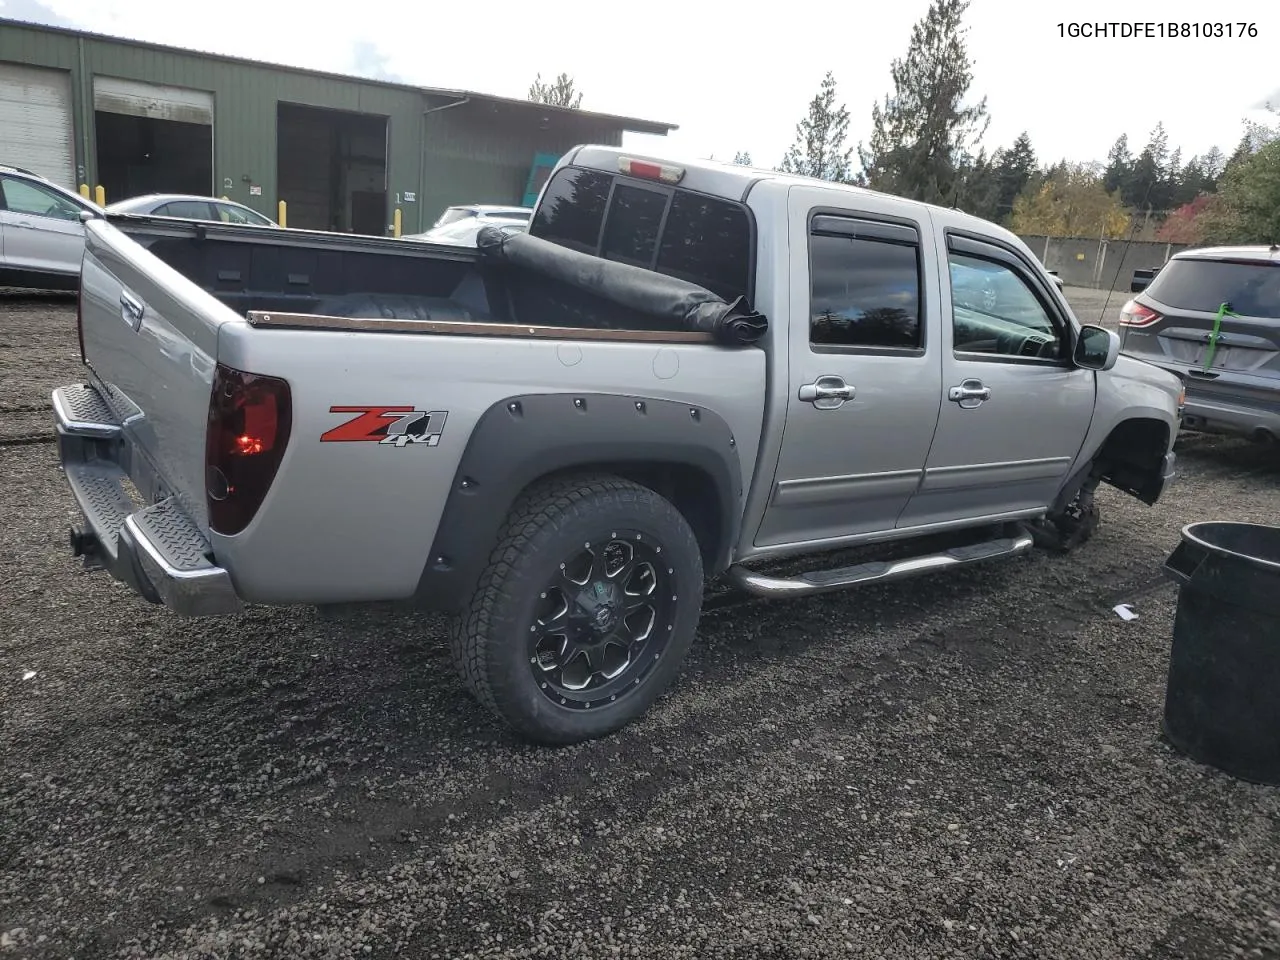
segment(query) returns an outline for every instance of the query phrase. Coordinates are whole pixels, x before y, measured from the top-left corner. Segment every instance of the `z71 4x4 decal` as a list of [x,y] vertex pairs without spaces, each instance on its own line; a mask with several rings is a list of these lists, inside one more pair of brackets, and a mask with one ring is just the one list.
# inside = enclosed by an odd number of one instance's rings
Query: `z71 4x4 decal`
[[389,406],[331,406],[329,413],[355,415],[321,435],[321,442],[374,442],[402,447],[411,444],[438,445],[447,417],[447,411],[423,411],[407,405]]

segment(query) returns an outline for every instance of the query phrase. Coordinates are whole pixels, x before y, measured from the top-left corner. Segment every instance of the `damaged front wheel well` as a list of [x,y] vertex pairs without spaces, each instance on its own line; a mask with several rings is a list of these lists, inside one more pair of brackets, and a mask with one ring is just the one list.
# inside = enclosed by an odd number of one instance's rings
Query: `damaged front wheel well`
[[1161,421],[1149,418],[1135,418],[1123,422],[1114,428],[1096,455],[1094,462],[1094,474],[1098,479],[1151,505],[1158,499],[1164,482],[1162,470],[1170,439],[1169,425]]

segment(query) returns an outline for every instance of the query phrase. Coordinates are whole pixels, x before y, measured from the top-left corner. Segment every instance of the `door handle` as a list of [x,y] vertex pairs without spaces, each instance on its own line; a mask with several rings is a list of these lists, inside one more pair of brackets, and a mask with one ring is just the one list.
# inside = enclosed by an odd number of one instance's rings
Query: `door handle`
[[123,319],[135,333],[140,329],[144,313],[144,305],[127,291],[122,291],[120,297],[121,315]]
[[817,378],[815,382],[801,385],[798,392],[798,400],[811,403],[818,409],[834,409],[840,407],[847,401],[854,399],[857,390],[852,386],[847,385],[841,377],[830,375]]
[[975,408],[991,397],[991,390],[978,379],[966,379],[958,386],[954,386],[949,389],[948,397],[950,401],[957,402],[963,409],[970,409]]
[[21,228],[30,229],[34,229],[34,225],[28,221],[20,221],[15,225]]

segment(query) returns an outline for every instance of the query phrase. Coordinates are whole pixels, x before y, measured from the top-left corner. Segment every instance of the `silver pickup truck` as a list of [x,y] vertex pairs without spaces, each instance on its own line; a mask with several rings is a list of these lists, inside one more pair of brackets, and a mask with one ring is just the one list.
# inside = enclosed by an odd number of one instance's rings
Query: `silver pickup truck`
[[[85,518],[70,534],[74,553],[180,615],[235,614],[244,603],[328,605],[396,600],[448,612],[456,668],[470,692],[525,738],[553,745],[606,735],[638,716],[673,682],[696,631],[707,581],[768,598],[801,596],[1084,541],[1097,523],[1094,489],[1103,481],[1153,505],[1172,476],[1182,388],[1177,376],[1120,354],[1116,333],[1078,323],[1054,282],[1015,235],[977,218],[851,187],[707,162],[683,166],[591,145],[567,153],[546,184],[527,235],[482,231],[477,248],[124,216],[88,217],[78,320],[87,380],[53,393],[62,467]],[[853,563],[830,555],[854,547],[873,551]]]

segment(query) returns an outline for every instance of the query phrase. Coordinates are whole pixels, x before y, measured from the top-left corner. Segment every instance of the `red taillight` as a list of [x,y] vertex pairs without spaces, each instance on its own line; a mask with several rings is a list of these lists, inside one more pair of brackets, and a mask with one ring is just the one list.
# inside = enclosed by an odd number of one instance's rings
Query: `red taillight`
[[625,157],[619,157],[619,168],[620,172],[639,178],[659,181],[671,184],[677,184],[682,180],[685,173],[684,168],[676,166],[656,163]]
[[82,363],[87,363],[84,339],[83,316],[83,304],[84,294],[83,281],[81,281],[78,288],[77,299],[77,330],[80,354]]
[[211,396],[206,437],[206,490],[210,528],[226,536],[238,533],[248,525],[261,505],[275,477],[289,439],[291,427],[291,393],[287,382],[277,378],[244,372],[217,364]]
[[1137,328],[1149,326],[1162,319],[1162,315],[1155,311],[1133,300],[1129,300],[1121,309],[1119,324],[1123,326]]

